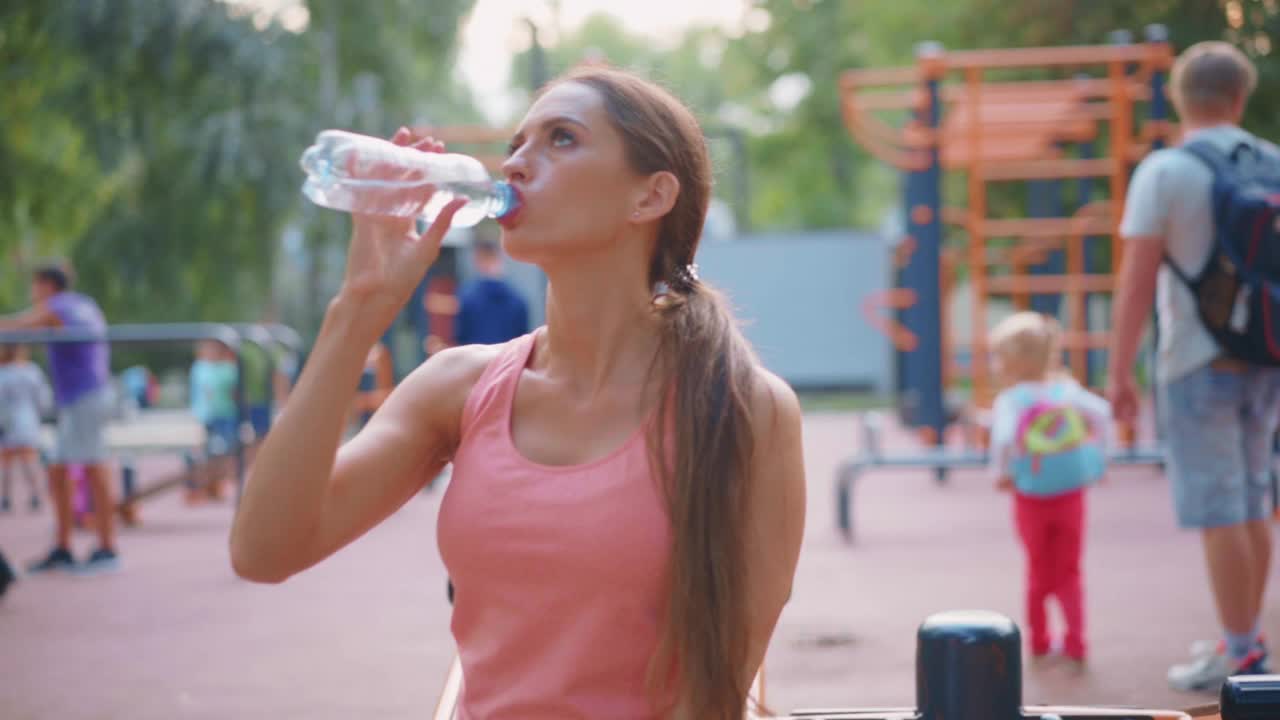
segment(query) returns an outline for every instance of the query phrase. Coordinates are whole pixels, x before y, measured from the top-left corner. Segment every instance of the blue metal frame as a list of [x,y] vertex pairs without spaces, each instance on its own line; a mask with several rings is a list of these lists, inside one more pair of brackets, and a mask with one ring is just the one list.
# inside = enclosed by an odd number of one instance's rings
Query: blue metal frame
[[[938,438],[942,437],[948,421],[944,398],[943,373],[944,364],[941,331],[943,304],[941,293],[940,260],[943,241],[941,191],[942,176],[940,148],[936,143],[928,150],[929,164],[923,169],[906,172],[904,180],[904,227],[915,242],[915,248],[899,275],[899,286],[913,289],[918,294],[914,304],[898,312],[898,321],[919,339],[914,351],[899,351],[897,386],[903,420],[908,426],[933,428]],[[941,119],[940,80],[928,79],[925,84],[928,102],[922,113],[917,113],[917,120],[934,132],[939,128]],[[928,208],[927,218],[918,217],[912,210],[918,207]],[[920,53],[933,50],[936,46],[921,47]]]
[[[1064,215],[1063,182],[1059,178],[1027,181],[1027,213],[1029,218],[1058,218]],[[1065,272],[1066,256],[1062,248],[1050,251],[1045,261],[1031,266],[1028,270],[1031,275],[1060,275]],[[1062,297],[1057,294],[1032,294],[1030,298],[1029,309],[1047,315],[1057,317],[1060,309]]]

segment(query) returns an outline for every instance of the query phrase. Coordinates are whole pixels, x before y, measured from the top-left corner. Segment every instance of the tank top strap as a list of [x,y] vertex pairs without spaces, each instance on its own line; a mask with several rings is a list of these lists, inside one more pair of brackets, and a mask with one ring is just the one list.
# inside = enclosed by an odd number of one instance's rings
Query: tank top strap
[[490,361],[470,392],[464,406],[461,424],[461,434],[465,438],[474,427],[496,413],[503,417],[493,418],[505,422],[510,422],[505,416],[511,408],[510,398],[514,393],[522,372],[527,365],[535,346],[538,330],[534,331],[505,343],[497,355]]

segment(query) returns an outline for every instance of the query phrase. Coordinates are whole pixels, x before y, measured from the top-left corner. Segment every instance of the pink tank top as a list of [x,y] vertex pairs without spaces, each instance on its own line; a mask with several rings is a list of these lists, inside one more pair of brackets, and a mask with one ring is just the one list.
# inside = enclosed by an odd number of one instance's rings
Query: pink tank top
[[527,459],[514,446],[511,430],[515,388],[533,353],[535,333],[508,342],[478,380],[465,405],[453,472],[439,512],[438,545],[455,590],[452,624],[464,677],[459,713],[461,720],[500,718],[563,720],[570,718],[649,718],[655,715],[645,684],[648,664],[658,642],[672,534],[659,483],[651,468],[643,427],[622,446],[599,460],[576,466],[546,466]]

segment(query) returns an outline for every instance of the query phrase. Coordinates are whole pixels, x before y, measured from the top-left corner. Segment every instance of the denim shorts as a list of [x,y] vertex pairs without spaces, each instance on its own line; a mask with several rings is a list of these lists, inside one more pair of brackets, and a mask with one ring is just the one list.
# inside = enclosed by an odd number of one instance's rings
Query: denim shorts
[[59,408],[57,423],[57,445],[53,460],[60,464],[89,464],[105,462],[110,459],[106,439],[106,428],[115,411],[115,398],[113,388],[107,385],[84,393],[67,405]]
[[1266,518],[1269,511],[1270,479],[1274,453],[1274,437],[1280,412],[1280,369],[1253,367],[1226,370],[1207,365],[1159,387],[1159,417],[1163,431],[1174,504],[1179,525],[1184,528],[1209,528],[1234,525]]

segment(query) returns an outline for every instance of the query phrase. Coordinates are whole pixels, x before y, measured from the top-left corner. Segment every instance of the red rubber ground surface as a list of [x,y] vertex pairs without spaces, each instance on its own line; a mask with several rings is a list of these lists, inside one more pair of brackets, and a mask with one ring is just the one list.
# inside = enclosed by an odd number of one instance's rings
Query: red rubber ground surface
[[[417,497],[398,515],[319,567],[280,586],[257,586],[235,579],[227,563],[226,538],[231,516],[230,504],[187,508],[171,493],[143,506],[141,527],[122,532],[123,573],[98,578],[24,577],[0,603],[0,719],[300,718],[305,720],[428,717],[452,656],[444,572],[433,543],[439,492]],[[986,608],[1021,618],[1022,560],[1010,528],[1008,498],[992,491],[984,475],[960,472],[943,488],[922,472],[881,472],[862,482],[857,493],[858,545],[846,546],[834,530],[832,479],[836,464],[854,451],[855,423],[849,414],[811,414],[806,421],[809,510],[806,540],[792,600],[782,617],[767,659],[767,702],[776,709],[913,703],[914,628],[930,612],[959,608]],[[1027,702],[1189,707],[1207,699],[1168,691],[1163,678],[1168,664],[1182,659],[1190,641],[1213,636],[1215,625],[1197,537],[1175,530],[1165,480],[1149,468],[1114,472],[1108,484],[1091,493],[1086,579],[1093,661],[1086,677],[1072,677],[1061,667],[1025,674]],[[47,549],[51,518],[22,511],[0,516],[0,548],[18,563]],[[1276,600],[1268,602],[1267,629],[1280,639]],[[76,537],[76,553],[87,554],[93,539],[83,534]]]

